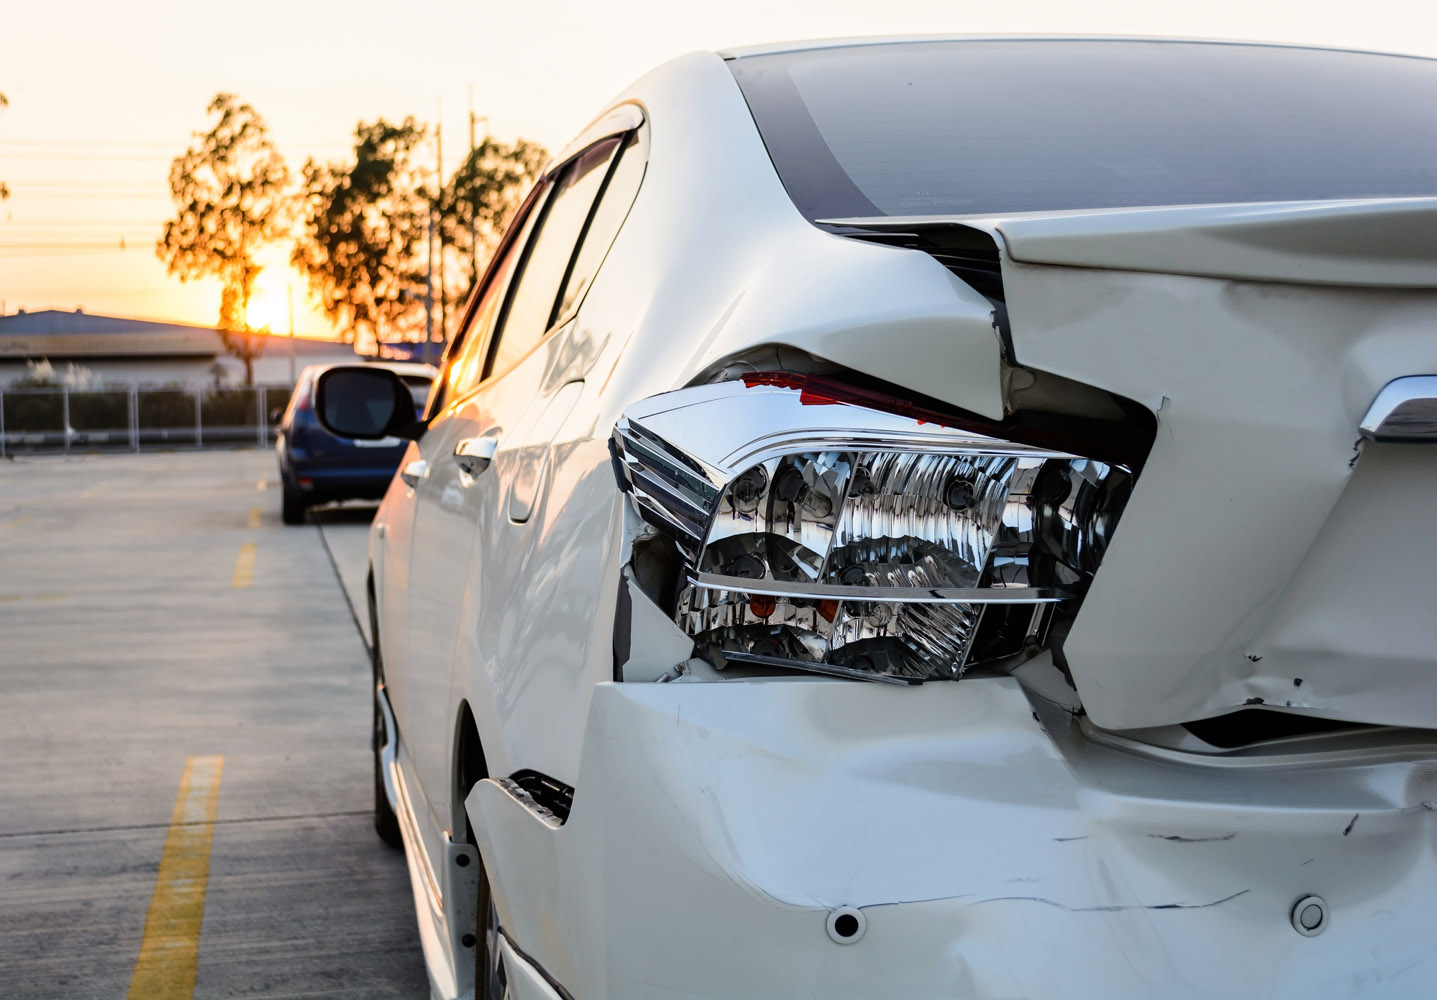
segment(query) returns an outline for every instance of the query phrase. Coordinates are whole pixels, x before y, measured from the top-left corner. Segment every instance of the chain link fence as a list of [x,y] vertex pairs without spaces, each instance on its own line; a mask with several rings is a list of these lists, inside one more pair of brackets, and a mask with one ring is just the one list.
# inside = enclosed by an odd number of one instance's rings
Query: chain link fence
[[146,448],[201,447],[231,447],[244,444],[268,445],[275,439],[273,412],[287,403],[292,388],[287,385],[264,385],[251,387],[194,389],[172,386],[137,386],[72,389],[67,387],[7,388],[0,391],[0,456],[22,452],[86,450],[142,450]]

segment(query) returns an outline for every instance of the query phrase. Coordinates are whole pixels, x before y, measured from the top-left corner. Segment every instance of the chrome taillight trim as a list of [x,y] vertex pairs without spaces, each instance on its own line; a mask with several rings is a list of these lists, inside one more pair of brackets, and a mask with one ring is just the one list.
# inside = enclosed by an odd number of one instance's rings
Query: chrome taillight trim
[[[754,441],[724,457],[724,466],[739,471],[791,453],[810,451],[856,451],[900,454],[918,452],[941,456],[965,455],[979,457],[1015,456],[1048,459],[1076,460],[1081,457],[1070,453],[1017,443],[955,430],[950,433],[931,433],[912,431],[904,433],[872,432],[858,426],[819,430],[810,429],[776,432]],[[852,407],[859,414],[875,412]]]
[[676,452],[662,440],[625,417],[617,423],[612,439],[615,465],[622,487],[632,495],[645,519],[659,527],[668,529],[689,557],[696,559],[703,543],[720,490],[707,473],[685,456]]
[[938,588],[871,587],[752,579],[700,572],[690,572],[686,578],[691,585],[719,591],[816,600],[854,600],[874,602],[926,604],[958,603],[967,604],[1047,604],[1074,598],[1077,594],[1058,588],[1008,587]]
[[1359,426],[1363,438],[1384,443],[1437,443],[1437,375],[1421,375],[1398,378],[1388,383],[1377,395]]
[[804,661],[760,655],[736,651],[725,651],[724,658],[732,663],[759,666],[774,666],[789,669],[796,669],[815,674],[902,686],[908,686],[911,682],[903,677],[875,673],[871,671],[818,661]]
[[[666,450],[668,459],[717,488],[749,467],[797,451],[855,450],[943,454],[1021,455],[1039,458],[1076,459],[1083,457],[1064,451],[1012,442],[966,429],[922,422],[909,416],[839,401],[807,401],[804,393],[788,387],[732,381],[685,388],[645,399],[626,408],[613,434],[620,447],[631,441]],[[714,466],[705,469],[678,456],[702,456]],[[704,421],[695,421],[690,411],[702,406]]]

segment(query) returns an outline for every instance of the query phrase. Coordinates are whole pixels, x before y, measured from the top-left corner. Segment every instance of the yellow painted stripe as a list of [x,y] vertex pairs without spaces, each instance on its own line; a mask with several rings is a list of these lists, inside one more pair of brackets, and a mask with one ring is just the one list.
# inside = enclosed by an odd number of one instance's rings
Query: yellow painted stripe
[[232,581],[232,586],[236,588],[251,588],[257,547],[255,542],[247,542],[242,545],[236,563]]
[[250,512],[248,522],[248,527],[253,528],[261,527],[262,512],[260,507],[253,507]]
[[160,864],[154,894],[148,911],[138,958],[126,1000],[192,1000],[195,985],[199,943],[208,878],[210,853],[223,761],[222,755],[189,757],[185,768]]
[[262,478],[257,481],[256,486],[256,491],[264,491],[267,486],[267,479]]
[[0,522],[0,533],[9,528],[16,527],[29,521],[34,520],[32,516],[26,515],[6,521]]

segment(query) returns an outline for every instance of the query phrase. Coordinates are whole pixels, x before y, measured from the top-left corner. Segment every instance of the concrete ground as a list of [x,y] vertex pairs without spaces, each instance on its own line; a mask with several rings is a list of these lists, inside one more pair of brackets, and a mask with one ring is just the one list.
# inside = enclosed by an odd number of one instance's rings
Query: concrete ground
[[[322,511],[304,528],[281,525],[274,455],[255,450],[49,457],[0,462],[0,858],[0,994],[8,998],[184,996],[188,973],[195,997],[425,997],[427,990],[404,860],[372,833],[369,662],[341,578],[362,621],[368,508]],[[218,784],[180,784],[189,762],[200,773],[219,754]],[[194,831],[213,830],[206,861]]]

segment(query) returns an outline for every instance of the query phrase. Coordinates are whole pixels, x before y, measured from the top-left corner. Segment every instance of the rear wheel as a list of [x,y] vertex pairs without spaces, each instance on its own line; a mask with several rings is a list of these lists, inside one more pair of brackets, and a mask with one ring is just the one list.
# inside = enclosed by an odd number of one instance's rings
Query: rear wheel
[[379,687],[383,680],[383,663],[379,645],[378,620],[371,577],[368,592],[372,672],[372,735],[371,742],[374,782],[374,826],[379,838],[390,847],[402,848],[403,842],[397,817],[389,801],[385,785],[381,750],[387,739],[384,717],[380,704]]
[[306,511],[306,505],[302,496],[286,484],[283,484],[282,493],[282,520],[284,524],[291,525],[304,524]]

